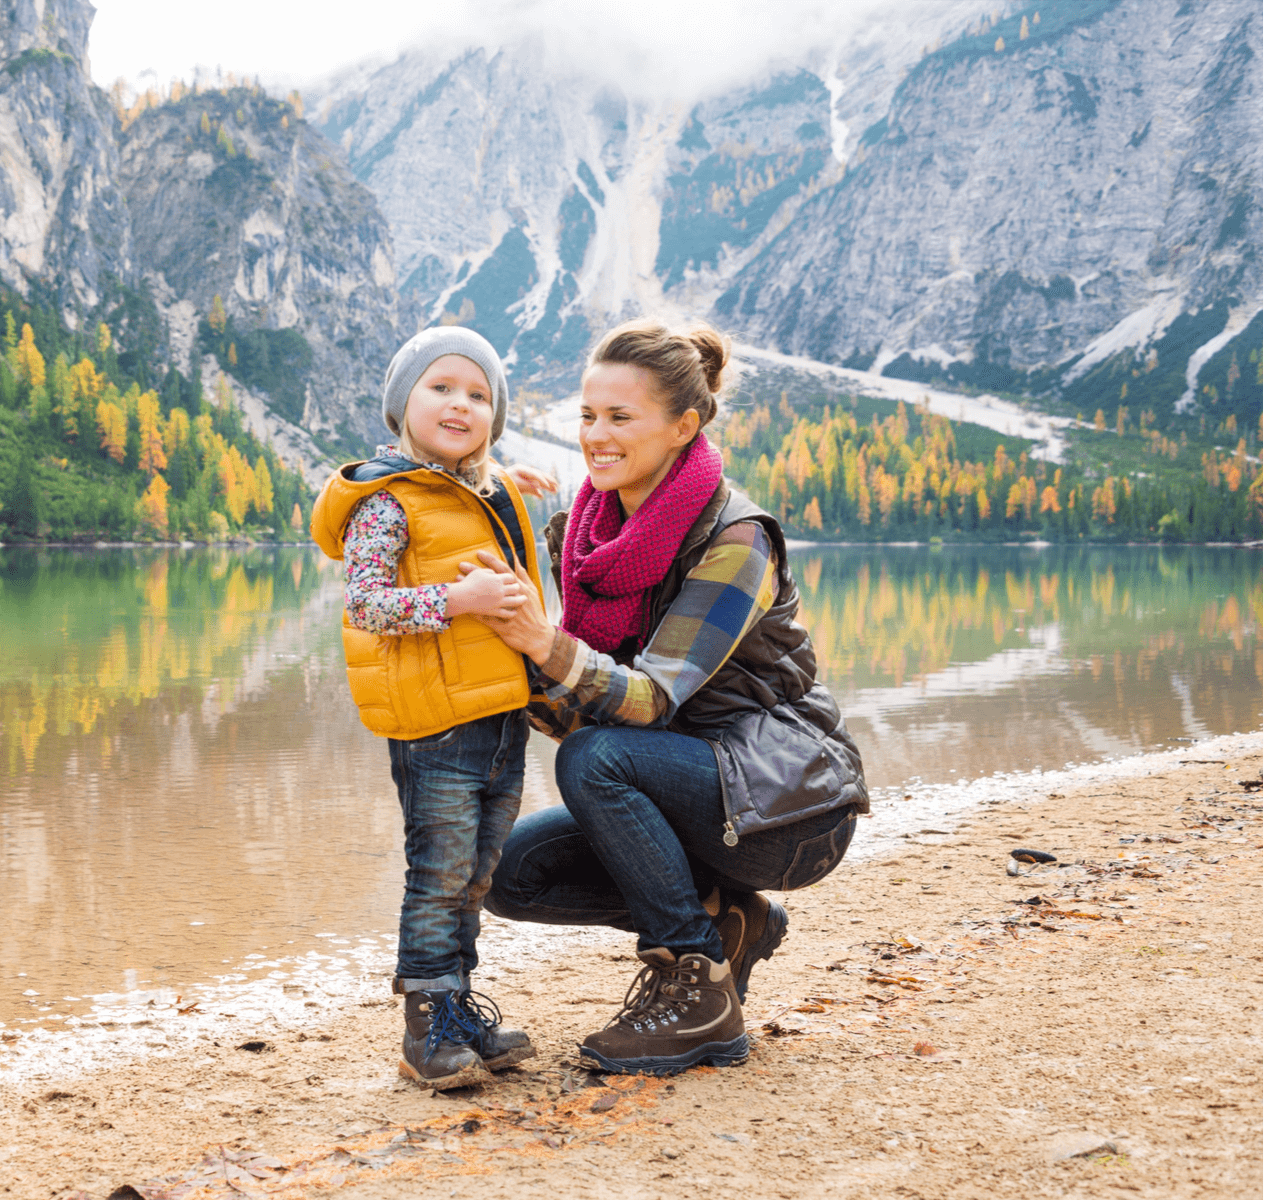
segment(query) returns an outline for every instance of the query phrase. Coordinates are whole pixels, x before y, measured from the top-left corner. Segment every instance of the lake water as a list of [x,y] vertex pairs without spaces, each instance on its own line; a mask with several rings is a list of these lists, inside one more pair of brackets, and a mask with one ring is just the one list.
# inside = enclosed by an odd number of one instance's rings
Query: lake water
[[[390,968],[401,882],[400,821],[384,746],[361,728],[348,696],[340,655],[340,570],[313,549],[0,550],[0,904],[0,1031],[55,1039],[57,1031],[100,1024],[153,1029],[145,1013],[197,1005],[186,1020],[291,1007],[293,1017],[358,988],[379,996]],[[893,548],[796,550],[793,563],[824,679],[840,699],[877,796],[933,795],[947,783],[1044,770],[1261,726],[1261,562],[1258,552],[1226,549]],[[555,803],[550,743],[538,738],[530,748],[525,807]],[[11,1038],[0,1043],[0,1067],[17,1052]],[[570,935],[540,928],[537,939]]]

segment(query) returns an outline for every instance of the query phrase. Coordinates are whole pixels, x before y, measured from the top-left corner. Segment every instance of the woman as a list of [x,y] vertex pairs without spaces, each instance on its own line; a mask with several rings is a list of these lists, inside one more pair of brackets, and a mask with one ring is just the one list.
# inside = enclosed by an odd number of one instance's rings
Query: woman
[[564,606],[560,629],[550,624],[533,590],[511,620],[490,623],[536,666],[531,719],[560,740],[555,775],[566,806],[526,815],[514,825],[486,902],[489,911],[509,919],[566,924],[603,924],[637,932],[642,969],[617,1017],[582,1043],[580,1055],[605,1071],[673,1074],[695,1064],[730,1065],[749,1053],[740,1006],[754,962],[770,957],[786,933],[787,913],[759,890],[802,888],[824,877],[842,858],[868,801],[859,754],[828,691],[818,683],[810,638],[794,620],[799,602],[778,522],[723,482],[721,456],[700,430],[713,417],[728,353],[726,341],[709,326],[677,334],[653,322],[630,322],[610,332],[593,353],[583,379],[581,444],[590,474],[570,511],[555,515],[545,533]]

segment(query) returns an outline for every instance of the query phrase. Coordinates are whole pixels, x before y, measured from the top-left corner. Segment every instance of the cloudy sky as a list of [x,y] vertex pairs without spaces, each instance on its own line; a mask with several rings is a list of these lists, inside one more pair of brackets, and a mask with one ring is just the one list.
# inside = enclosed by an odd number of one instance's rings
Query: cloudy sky
[[[135,85],[166,84],[176,76],[191,82],[196,67],[259,77],[272,89],[305,83],[368,57],[392,58],[403,49],[424,44],[442,52],[480,44],[490,49],[528,33],[540,36],[559,53],[626,86],[705,85],[778,59],[794,59],[811,46],[860,35],[875,12],[892,10],[890,0],[646,0],[608,4],[585,0],[361,0],[350,5],[322,0],[221,0],[208,4],[174,4],[169,0],[95,0],[98,9],[89,43],[93,77],[106,88],[119,77]],[[898,7],[916,23],[919,8],[928,19],[963,5],[947,0],[901,0]]]

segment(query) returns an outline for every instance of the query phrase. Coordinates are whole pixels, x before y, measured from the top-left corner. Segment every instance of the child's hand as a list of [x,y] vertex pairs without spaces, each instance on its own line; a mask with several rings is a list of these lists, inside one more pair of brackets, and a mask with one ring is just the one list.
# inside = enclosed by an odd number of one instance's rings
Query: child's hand
[[516,463],[505,468],[505,473],[511,478],[522,493],[539,498],[546,492],[555,494],[558,490],[558,482],[549,474],[527,464]]
[[448,585],[447,602],[447,614],[449,618],[464,614],[509,619],[526,600],[525,589],[514,575],[498,573],[492,570],[462,563],[462,577],[458,582]]

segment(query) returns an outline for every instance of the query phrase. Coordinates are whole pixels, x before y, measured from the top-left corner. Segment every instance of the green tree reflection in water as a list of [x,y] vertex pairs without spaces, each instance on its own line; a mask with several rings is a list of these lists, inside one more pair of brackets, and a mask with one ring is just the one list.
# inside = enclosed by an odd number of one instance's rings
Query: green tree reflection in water
[[[1256,728],[1260,723],[1262,589],[1258,554],[1242,550],[1132,548],[1051,548],[1021,551],[989,548],[847,548],[795,552],[792,563],[803,593],[800,618],[813,637],[822,677],[847,705],[863,694],[887,690],[928,691],[938,673],[973,666],[979,689],[1000,692],[1043,672],[1070,676],[1059,690],[1058,704],[1095,693],[1093,708],[1098,717],[1113,709],[1106,726],[1144,744],[1185,732],[1211,733]],[[1044,648],[1040,657],[1030,655],[1032,646]]]
[[283,650],[269,647],[323,590],[335,597],[333,614],[322,612],[322,625],[307,632],[332,645],[337,641],[335,565],[303,547],[249,550],[7,550],[0,553],[0,620],[10,634],[0,651],[0,751],[10,776],[33,771],[39,753],[49,738],[108,762],[116,739],[128,726],[168,724],[175,716],[229,701],[251,675],[264,676],[287,661]]

